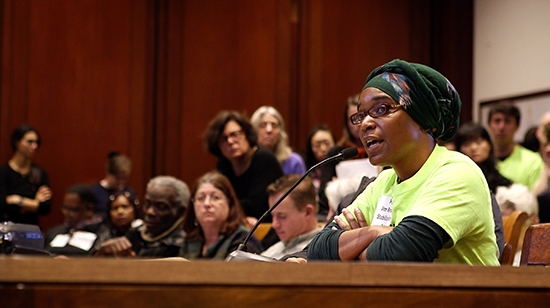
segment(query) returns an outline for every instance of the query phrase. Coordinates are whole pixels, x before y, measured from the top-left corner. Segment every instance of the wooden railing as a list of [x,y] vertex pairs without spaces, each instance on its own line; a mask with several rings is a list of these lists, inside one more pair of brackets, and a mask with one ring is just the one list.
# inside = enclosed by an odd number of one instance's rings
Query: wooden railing
[[214,261],[197,261],[193,262],[108,259],[78,259],[22,258],[0,257],[0,302],[3,307],[181,307],[345,307],[403,307],[546,307],[550,301],[550,267],[492,267],[403,263],[318,263],[298,264],[249,262],[245,263],[230,263]]

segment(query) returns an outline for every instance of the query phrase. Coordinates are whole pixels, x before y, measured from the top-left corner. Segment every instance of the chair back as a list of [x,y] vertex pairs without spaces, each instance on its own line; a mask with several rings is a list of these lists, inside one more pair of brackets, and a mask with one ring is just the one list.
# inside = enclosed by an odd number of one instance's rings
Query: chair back
[[511,253],[512,256],[510,262],[513,262],[513,257],[518,249],[518,244],[523,224],[528,217],[527,213],[523,211],[515,210],[510,215],[502,217],[503,223],[503,228],[505,239],[505,243],[508,243],[512,246]]
[[542,224],[530,225],[525,234],[522,251],[520,266],[533,265],[550,265],[550,223],[546,223]]
[[254,232],[254,236],[255,235],[257,239],[261,241],[267,234],[271,228],[271,223],[260,223]]
[[503,250],[502,255],[500,259],[500,265],[513,265],[513,262],[514,258],[512,252],[512,245],[509,243],[505,243]]

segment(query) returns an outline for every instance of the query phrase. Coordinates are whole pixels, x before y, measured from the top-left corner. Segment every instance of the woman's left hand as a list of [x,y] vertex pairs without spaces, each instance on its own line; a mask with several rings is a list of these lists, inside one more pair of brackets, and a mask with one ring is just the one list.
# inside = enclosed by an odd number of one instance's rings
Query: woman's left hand
[[35,196],[35,201],[36,199],[39,203],[44,202],[51,199],[52,195],[51,189],[48,186],[44,185],[42,186],[40,186]]

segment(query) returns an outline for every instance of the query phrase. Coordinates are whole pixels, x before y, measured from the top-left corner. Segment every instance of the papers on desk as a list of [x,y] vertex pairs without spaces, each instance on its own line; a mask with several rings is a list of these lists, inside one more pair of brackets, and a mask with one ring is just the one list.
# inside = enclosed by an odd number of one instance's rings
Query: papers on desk
[[53,247],[65,247],[69,241],[70,237],[70,235],[68,234],[57,234],[54,239],[50,242],[50,246]]
[[377,177],[379,173],[377,167],[372,165],[366,157],[362,159],[358,159],[343,161],[336,165],[336,174],[338,178],[350,178],[360,176]]
[[97,237],[97,235],[93,233],[84,231],[77,231],[72,234],[60,234],[56,235],[54,239],[50,243],[50,247],[65,247],[67,244],[78,248],[86,251],[90,250],[94,243]]

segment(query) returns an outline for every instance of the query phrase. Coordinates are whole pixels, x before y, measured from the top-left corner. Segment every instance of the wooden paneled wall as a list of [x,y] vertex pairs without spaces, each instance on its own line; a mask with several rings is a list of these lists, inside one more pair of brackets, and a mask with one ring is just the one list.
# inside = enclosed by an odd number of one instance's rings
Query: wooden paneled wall
[[63,221],[60,208],[65,188],[76,182],[93,183],[104,177],[107,152],[114,149],[127,154],[133,159],[133,171],[129,183],[142,197],[148,178],[158,174],[169,174],[180,178],[192,186],[197,177],[215,167],[215,158],[205,151],[201,137],[210,119],[223,109],[240,110],[250,116],[261,105],[274,105],[285,117],[292,147],[304,152],[307,135],[312,127],[325,122],[339,137],[346,97],[359,92],[368,73],[375,67],[396,58],[428,64],[440,70],[455,84],[464,101],[463,120],[471,119],[472,57],[472,1],[428,1],[399,0],[393,1],[355,0],[264,0],[171,0],[0,0],[1,27],[0,54],[0,164],[5,163],[11,155],[10,133],[18,124],[25,122],[37,128],[43,142],[35,161],[49,172],[54,195],[52,213],[42,219],[41,227],[46,230]]

